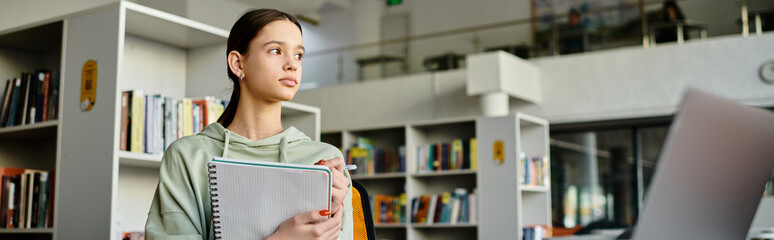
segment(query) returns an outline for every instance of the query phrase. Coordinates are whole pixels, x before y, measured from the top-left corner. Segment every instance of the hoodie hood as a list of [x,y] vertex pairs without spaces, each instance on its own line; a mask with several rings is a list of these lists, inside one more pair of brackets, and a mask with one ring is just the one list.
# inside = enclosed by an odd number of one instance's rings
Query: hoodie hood
[[290,146],[302,141],[312,140],[302,132],[292,126],[280,133],[260,140],[254,141],[248,138],[235,133],[225,128],[220,124],[216,122],[205,127],[198,135],[202,135],[224,143],[222,157],[228,158],[229,149],[234,148],[241,149],[248,148],[252,150],[278,150],[280,162],[288,162],[287,157],[287,150]]

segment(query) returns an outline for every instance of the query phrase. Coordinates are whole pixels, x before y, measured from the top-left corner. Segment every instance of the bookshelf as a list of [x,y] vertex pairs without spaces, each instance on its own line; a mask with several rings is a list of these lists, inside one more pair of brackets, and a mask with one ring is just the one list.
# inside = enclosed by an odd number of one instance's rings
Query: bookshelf
[[[55,222],[53,228],[33,229],[0,229],[0,239],[119,239],[123,231],[142,231],[156,186],[161,156],[123,151],[119,150],[121,91],[138,89],[151,94],[159,93],[176,99],[210,96],[228,100],[231,85],[225,73],[223,61],[228,31],[131,2],[119,1],[91,9],[7,30],[0,31],[0,76],[13,77],[24,71],[47,68],[60,73],[59,119],[35,124],[0,128],[0,166],[56,170]],[[282,105],[283,127],[294,126],[315,140],[320,140],[320,108],[287,102]],[[91,111],[82,111],[79,106],[82,67],[87,60],[97,61],[96,103]]]
[[[421,195],[451,192],[460,187],[470,193],[476,190],[476,206],[478,218],[468,223],[411,223],[375,223],[376,233],[380,239],[398,239],[421,240],[444,239],[520,239],[522,235],[522,227],[534,224],[550,226],[550,182],[545,182],[543,186],[523,185],[518,180],[525,174],[517,168],[518,156],[511,153],[523,151],[530,156],[548,156],[548,121],[539,118],[517,113],[518,114],[500,118],[458,118],[406,123],[398,125],[375,126],[371,128],[329,130],[322,134],[322,141],[335,145],[345,151],[356,142],[357,137],[367,137],[373,141],[374,145],[397,146],[406,145],[406,173],[380,173],[357,175],[352,177],[365,186],[370,195],[380,194],[395,195],[406,192],[408,201]],[[437,171],[419,171],[417,145],[450,142],[455,139],[470,139],[477,138],[477,169],[460,169]],[[505,141],[506,158],[502,167],[492,167],[492,143],[485,142],[496,138]],[[407,205],[405,214],[409,220],[412,213],[411,207]]]
[[[61,71],[63,67],[63,56],[62,52],[64,25],[63,20],[51,20],[0,31],[0,76],[3,80],[16,77],[21,77],[21,72],[26,71],[31,72],[41,68],[49,69],[56,73]],[[59,119],[50,119],[46,121],[0,128],[0,166],[5,167],[36,169],[50,171],[57,170],[59,166],[62,138]],[[0,239],[51,239],[56,228],[55,222],[53,228],[7,229],[0,229]],[[61,109],[61,100],[55,108]],[[57,90],[61,93],[62,83]],[[6,91],[4,85],[2,91]]]

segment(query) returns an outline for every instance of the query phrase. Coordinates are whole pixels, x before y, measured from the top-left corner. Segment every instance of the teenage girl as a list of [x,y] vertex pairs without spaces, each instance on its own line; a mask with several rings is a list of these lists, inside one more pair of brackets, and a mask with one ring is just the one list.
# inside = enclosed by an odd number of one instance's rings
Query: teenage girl
[[345,170],[341,152],[331,145],[313,141],[294,127],[284,129],[281,123],[281,102],[291,100],[298,90],[302,73],[302,59],[304,51],[301,26],[292,15],[272,9],[260,9],[247,12],[232,27],[227,44],[227,72],[234,85],[229,104],[216,123],[209,124],[198,134],[181,138],[172,143],[164,153],[160,171],[160,178],[145,227],[147,239],[194,239],[205,240],[214,239],[207,163],[215,156],[262,161],[285,162],[305,164],[323,164],[331,168],[333,176],[332,210],[315,211],[301,214],[284,221],[269,239],[352,239],[351,179]]

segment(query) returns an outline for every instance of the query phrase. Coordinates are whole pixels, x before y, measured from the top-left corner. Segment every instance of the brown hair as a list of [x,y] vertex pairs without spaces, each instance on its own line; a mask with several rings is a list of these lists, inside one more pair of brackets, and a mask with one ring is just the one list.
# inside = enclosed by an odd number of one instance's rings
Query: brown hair
[[[271,22],[282,20],[287,20],[293,23],[301,30],[301,26],[295,17],[287,13],[273,9],[258,9],[246,12],[236,21],[231,30],[227,42],[226,57],[232,51],[236,51],[244,55],[247,53],[251,40],[257,36],[261,29]],[[231,71],[227,62],[227,73],[234,85],[232,94],[229,102],[222,115],[218,118],[217,122],[227,128],[233,120],[236,112],[240,95],[240,81],[239,77]]]

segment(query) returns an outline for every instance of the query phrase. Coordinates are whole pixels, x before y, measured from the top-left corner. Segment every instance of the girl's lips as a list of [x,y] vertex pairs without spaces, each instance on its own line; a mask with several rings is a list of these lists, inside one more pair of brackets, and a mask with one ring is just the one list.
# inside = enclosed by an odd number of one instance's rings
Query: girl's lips
[[297,85],[298,84],[295,78],[289,77],[285,78],[280,79],[280,83],[281,82],[285,85],[289,87],[293,87]]

